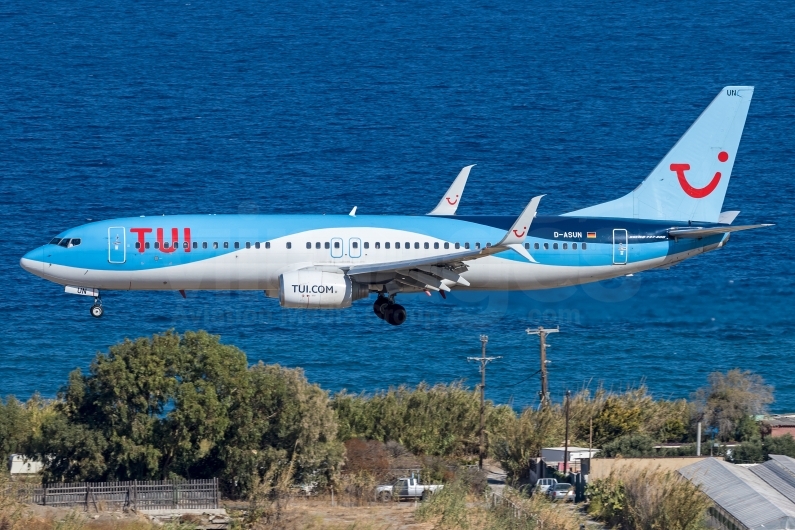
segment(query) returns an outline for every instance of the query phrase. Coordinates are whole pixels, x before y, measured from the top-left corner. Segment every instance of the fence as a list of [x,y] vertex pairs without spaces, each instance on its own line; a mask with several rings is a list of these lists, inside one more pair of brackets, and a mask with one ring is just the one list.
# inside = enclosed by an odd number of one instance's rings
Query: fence
[[491,509],[495,509],[501,506],[503,506],[510,510],[511,515],[516,519],[527,519],[530,515],[517,505],[499,493],[493,492],[488,493],[488,501]]
[[116,482],[47,484],[35,486],[31,485],[12,486],[14,496],[21,502],[46,506],[65,507],[83,506],[85,510],[123,510],[128,509],[144,511],[178,509],[218,509],[220,504],[220,499],[217,478],[206,480],[172,481],[138,481]]

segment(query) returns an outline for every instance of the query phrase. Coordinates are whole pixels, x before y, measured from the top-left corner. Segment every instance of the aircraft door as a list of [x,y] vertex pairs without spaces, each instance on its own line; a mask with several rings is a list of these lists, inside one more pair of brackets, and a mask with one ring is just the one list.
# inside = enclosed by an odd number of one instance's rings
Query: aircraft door
[[108,259],[109,263],[118,264],[123,264],[126,260],[126,235],[124,227],[110,227],[108,230],[108,240],[109,250]]
[[627,264],[628,258],[628,234],[626,229],[613,229],[613,264],[620,265]]
[[341,258],[343,255],[343,240],[340,238],[331,238],[331,258]]
[[351,238],[349,241],[349,256],[352,258],[361,258],[361,242],[359,238]]

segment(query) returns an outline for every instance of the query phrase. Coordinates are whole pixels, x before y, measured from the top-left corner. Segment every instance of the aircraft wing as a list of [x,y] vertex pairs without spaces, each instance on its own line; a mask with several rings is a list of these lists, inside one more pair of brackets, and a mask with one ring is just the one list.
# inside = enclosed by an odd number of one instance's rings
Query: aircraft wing
[[475,165],[471,165],[463,168],[436,207],[426,215],[454,215],[459,205],[462,194],[472,167]]
[[459,275],[467,270],[466,262],[512,249],[533,263],[537,263],[522,244],[533,219],[536,214],[537,207],[542,196],[534,197],[498,245],[477,249],[463,250],[425,258],[368,264],[354,265],[347,269],[347,274],[352,277],[376,274],[392,273],[392,281],[413,289],[427,289],[439,291],[450,291],[449,287],[456,284],[468,286],[469,282]]
[[722,234],[765,227],[774,226],[773,224],[757,224],[755,225],[727,226],[706,228],[694,227],[671,228],[668,232],[670,238],[690,238],[697,239],[713,235]]

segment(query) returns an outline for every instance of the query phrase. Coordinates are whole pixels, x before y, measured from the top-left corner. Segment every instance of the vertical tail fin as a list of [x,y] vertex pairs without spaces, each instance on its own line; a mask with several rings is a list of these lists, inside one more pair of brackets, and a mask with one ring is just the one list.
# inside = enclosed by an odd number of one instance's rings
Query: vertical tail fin
[[614,217],[667,220],[717,222],[719,217],[753,93],[753,86],[729,86],[724,88],[642,183],[629,194],[615,200],[565,214],[569,216]]

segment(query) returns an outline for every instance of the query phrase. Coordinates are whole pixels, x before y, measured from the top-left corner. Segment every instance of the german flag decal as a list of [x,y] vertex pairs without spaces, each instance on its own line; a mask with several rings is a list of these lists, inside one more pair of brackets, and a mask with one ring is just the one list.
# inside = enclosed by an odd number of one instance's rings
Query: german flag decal
[[592,238],[596,238],[596,232],[587,232],[587,238],[591,239]]

